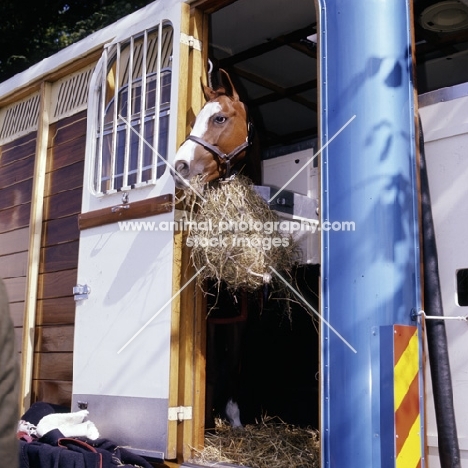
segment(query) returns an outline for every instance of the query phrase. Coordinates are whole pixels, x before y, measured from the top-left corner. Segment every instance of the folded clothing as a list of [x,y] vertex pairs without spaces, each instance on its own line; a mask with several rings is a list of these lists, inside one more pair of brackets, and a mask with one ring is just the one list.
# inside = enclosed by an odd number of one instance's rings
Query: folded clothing
[[[96,428],[90,421],[82,421],[89,413],[85,410],[74,413],[69,413],[69,409],[46,403],[39,402],[34,404],[22,417],[19,425],[18,434],[20,441],[20,468],[135,468],[152,468],[151,464],[142,457],[104,438],[100,438]],[[62,430],[69,434],[87,432],[83,435],[65,436]]]

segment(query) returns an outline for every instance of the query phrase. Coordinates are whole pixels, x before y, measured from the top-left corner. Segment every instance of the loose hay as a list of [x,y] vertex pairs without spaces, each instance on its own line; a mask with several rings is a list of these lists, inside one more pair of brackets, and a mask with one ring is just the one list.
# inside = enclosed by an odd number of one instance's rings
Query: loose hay
[[193,202],[189,216],[190,232],[186,242],[191,248],[191,259],[197,270],[203,269],[197,277],[201,286],[206,279],[215,279],[219,285],[223,280],[229,288],[253,291],[271,280],[273,271],[289,271],[299,258],[299,249],[290,233],[280,230],[281,222],[277,215],[254,189],[252,182],[246,177],[238,176],[233,180],[212,186],[195,186],[198,193],[202,192],[204,200],[194,194],[190,197]]
[[259,424],[246,426],[242,429],[233,428],[221,419],[216,419],[216,430],[214,434],[206,434],[205,439],[205,448],[201,451],[196,451],[192,462],[209,466],[220,466],[216,463],[230,463],[253,468],[320,468],[320,453],[318,431],[310,428],[301,428],[287,424],[278,419],[264,418]]

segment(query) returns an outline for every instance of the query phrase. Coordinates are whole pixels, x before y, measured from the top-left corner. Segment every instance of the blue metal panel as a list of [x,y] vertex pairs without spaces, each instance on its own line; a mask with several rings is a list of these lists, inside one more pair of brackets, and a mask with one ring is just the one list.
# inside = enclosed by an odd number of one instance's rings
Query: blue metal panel
[[[320,79],[322,164],[322,198],[321,203],[322,229],[322,315],[341,336],[324,324],[322,328],[322,466],[341,468],[381,467],[380,412],[380,363],[379,326],[411,323],[410,310],[420,306],[419,252],[415,171],[415,138],[409,0],[318,0],[320,16],[321,66]],[[354,222],[354,230],[338,229],[343,222]]]

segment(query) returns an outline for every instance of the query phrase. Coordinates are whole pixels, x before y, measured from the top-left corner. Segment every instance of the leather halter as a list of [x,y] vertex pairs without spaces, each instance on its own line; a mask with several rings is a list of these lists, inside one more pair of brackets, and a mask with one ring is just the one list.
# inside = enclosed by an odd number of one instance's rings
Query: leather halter
[[231,160],[247,148],[252,144],[253,126],[249,120],[247,123],[247,133],[246,140],[242,144],[238,146],[232,151],[228,154],[224,153],[220,150],[218,146],[213,145],[198,137],[193,135],[190,135],[186,138],[200,145],[218,157],[220,162],[224,162],[226,165],[226,170],[223,179],[226,179],[230,177],[231,167]]

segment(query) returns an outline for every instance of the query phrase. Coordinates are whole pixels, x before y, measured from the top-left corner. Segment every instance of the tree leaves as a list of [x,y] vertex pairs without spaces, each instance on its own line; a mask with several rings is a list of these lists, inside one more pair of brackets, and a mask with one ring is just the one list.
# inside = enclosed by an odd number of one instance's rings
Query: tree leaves
[[76,0],[25,0],[21,2],[14,0],[1,0],[0,9],[0,83],[19,73],[45,58],[103,28],[125,16],[150,3],[153,0]]

